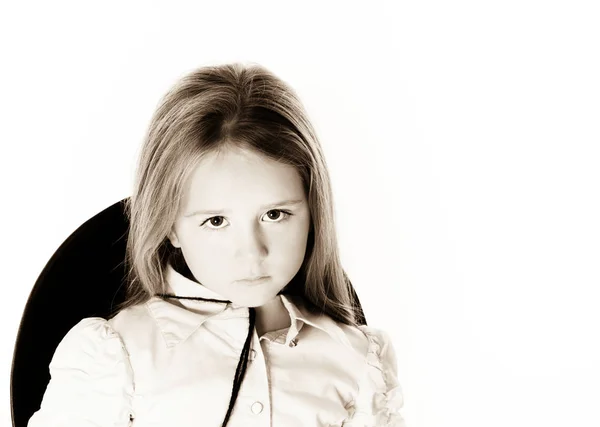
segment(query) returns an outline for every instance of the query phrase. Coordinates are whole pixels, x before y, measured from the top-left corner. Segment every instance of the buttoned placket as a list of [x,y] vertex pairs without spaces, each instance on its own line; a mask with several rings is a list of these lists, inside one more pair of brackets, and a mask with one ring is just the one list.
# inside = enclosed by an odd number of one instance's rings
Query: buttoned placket
[[255,329],[254,331],[248,358],[248,364],[244,380],[241,386],[236,407],[242,408],[241,412],[248,415],[244,419],[243,425],[253,427],[272,427],[272,395],[269,365],[269,352],[271,346],[286,346],[290,348],[295,348],[298,342],[297,333],[298,329],[294,327],[266,333],[259,337]]
[[[272,427],[271,388],[268,358],[266,353],[261,346],[261,340],[254,329],[248,357],[248,364],[246,369],[245,376],[240,388],[232,420],[238,419],[234,414],[241,414],[240,423],[240,427]],[[240,343],[240,350],[244,344]]]

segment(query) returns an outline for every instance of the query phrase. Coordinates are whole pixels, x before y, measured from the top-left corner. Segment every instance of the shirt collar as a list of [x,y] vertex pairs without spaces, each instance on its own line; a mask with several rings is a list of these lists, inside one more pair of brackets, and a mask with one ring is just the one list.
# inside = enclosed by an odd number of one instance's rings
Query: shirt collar
[[[169,347],[184,340],[196,330],[208,319],[217,315],[223,314],[222,318],[248,318],[248,311],[245,307],[239,306],[234,303],[213,302],[182,299],[167,299],[167,304],[162,298],[154,297],[147,304],[151,313],[156,320]],[[323,331],[336,341],[344,345],[351,346],[344,332],[332,318],[325,314],[313,313],[307,309],[301,297],[293,295],[280,294],[282,305],[290,316],[291,326],[286,334],[285,339],[281,336],[273,341],[293,347],[298,341],[298,334],[305,324]],[[178,272],[169,264],[166,270],[166,278],[169,289],[167,294],[190,297],[198,297],[220,301],[228,301],[224,297],[195,281],[189,279]]]

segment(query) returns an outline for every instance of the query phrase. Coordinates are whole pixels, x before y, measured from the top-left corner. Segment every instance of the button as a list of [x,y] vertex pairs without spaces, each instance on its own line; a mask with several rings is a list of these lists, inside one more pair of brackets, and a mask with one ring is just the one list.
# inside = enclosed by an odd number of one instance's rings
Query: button
[[297,345],[297,341],[298,340],[294,339],[290,341],[289,346],[290,347],[295,347]]
[[263,404],[257,401],[258,402],[253,403],[251,407],[251,411],[255,414],[259,414],[262,412],[263,408]]
[[250,354],[249,360],[250,358],[250,360],[254,360],[256,358],[256,354],[257,354],[255,350],[253,349],[251,349]]

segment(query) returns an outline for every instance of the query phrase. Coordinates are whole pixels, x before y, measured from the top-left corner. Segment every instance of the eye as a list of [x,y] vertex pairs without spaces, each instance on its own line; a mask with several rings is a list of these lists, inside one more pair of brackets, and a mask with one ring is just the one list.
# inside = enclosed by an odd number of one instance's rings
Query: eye
[[208,219],[203,222],[202,222],[201,226],[203,226],[207,223],[211,225],[207,227],[209,230],[217,230],[225,227],[220,226],[224,223],[224,217],[220,216],[217,216],[209,218]]
[[277,209],[273,209],[273,210],[268,211],[266,215],[271,221],[266,221],[269,222],[280,222],[288,218],[288,217],[292,215],[290,212]]

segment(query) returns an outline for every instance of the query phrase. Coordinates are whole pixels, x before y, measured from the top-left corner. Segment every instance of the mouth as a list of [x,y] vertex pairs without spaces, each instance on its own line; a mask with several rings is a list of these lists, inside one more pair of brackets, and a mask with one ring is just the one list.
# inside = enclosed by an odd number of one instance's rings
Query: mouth
[[255,285],[263,283],[267,281],[271,277],[269,276],[261,276],[253,278],[238,280],[237,282],[248,285]]

